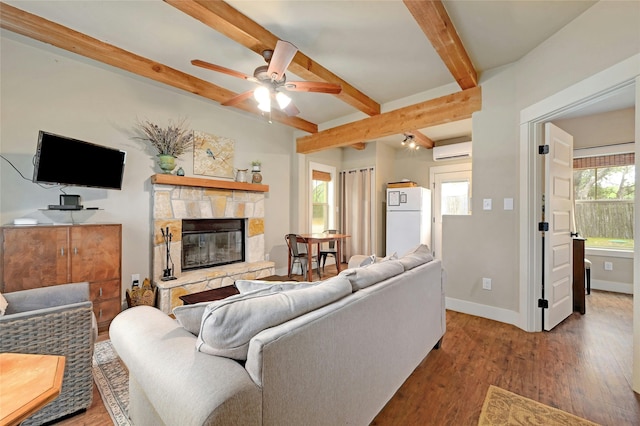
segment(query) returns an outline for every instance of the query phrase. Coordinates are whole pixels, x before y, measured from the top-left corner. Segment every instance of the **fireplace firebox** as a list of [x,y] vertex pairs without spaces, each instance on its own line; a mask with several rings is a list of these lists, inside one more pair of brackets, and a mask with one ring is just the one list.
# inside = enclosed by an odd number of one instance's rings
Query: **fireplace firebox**
[[191,270],[235,263],[245,261],[245,219],[183,219],[182,224],[182,271]]

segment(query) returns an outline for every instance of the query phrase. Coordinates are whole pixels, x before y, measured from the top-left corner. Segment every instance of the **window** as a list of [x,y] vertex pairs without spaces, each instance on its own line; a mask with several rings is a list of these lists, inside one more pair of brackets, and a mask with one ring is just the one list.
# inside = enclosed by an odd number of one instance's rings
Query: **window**
[[581,236],[587,239],[586,247],[625,250],[634,250],[634,215],[635,177],[634,154],[617,154],[611,155],[574,159],[574,190],[576,227]]
[[332,177],[335,173],[332,168],[327,168],[317,164],[312,165],[311,182],[311,201],[312,205],[311,216],[311,233],[321,233],[328,229],[333,229],[334,219],[332,216],[334,199],[333,195],[334,190]]

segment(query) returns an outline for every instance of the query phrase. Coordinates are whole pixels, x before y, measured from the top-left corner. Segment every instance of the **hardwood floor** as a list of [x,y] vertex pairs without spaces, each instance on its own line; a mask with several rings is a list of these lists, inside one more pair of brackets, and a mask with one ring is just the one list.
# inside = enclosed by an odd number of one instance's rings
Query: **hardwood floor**
[[476,425],[488,387],[492,384],[542,403],[558,408],[603,425],[640,425],[640,396],[631,390],[632,361],[632,296],[605,292],[593,291],[587,298],[587,312],[585,316],[575,313],[552,331],[541,333],[527,333],[513,326],[451,311],[447,311],[447,329],[441,349],[431,352],[403,385],[374,421],[373,425]]
[[[492,384],[521,395],[569,412],[602,425],[640,425],[640,396],[631,390],[632,360],[632,296],[605,292],[594,291],[587,298],[587,315],[574,314],[551,332],[539,333],[527,333],[513,326],[451,311],[447,311],[447,328],[442,347],[428,355],[374,420],[372,425],[476,425],[487,389]],[[55,424],[96,426],[110,424],[111,420],[94,385],[94,401],[86,412]],[[326,276],[335,275],[335,267],[326,266]],[[104,332],[99,339],[109,338]]]

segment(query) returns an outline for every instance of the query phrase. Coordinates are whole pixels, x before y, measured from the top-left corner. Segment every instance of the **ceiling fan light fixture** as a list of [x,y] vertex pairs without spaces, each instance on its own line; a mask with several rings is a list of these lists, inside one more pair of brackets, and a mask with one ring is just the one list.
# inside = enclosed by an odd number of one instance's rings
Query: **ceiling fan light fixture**
[[266,104],[264,103],[270,104],[270,93],[268,88],[264,86],[258,86],[254,91],[254,97],[259,104]]
[[277,92],[276,96],[276,100],[281,110],[284,110],[291,102],[291,98],[285,94],[281,92]]
[[271,108],[271,105],[269,100],[265,101],[267,102],[260,102],[258,103],[258,107],[261,111],[266,112],[270,112]]

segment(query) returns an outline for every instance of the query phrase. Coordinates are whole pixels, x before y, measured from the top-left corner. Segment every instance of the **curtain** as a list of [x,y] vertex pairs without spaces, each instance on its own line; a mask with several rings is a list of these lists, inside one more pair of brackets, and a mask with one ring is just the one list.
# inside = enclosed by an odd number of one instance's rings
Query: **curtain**
[[340,172],[339,186],[340,192],[339,204],[341,232],[352,237],[345,239],[342,253],[343,257],[342,262],[346,262],[352,256],[358,254],[373,254],[376,234],[375,225],[375,168],[369,168]]

